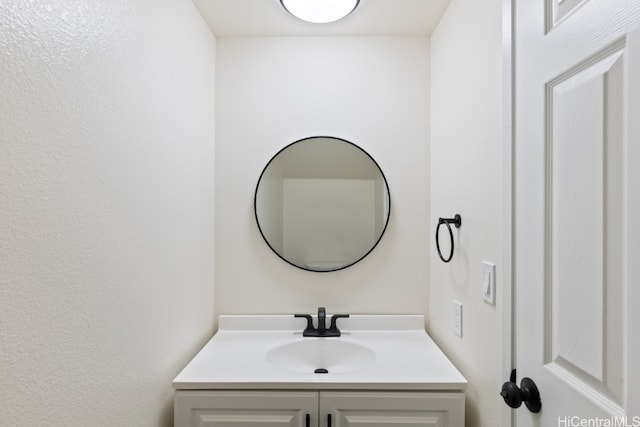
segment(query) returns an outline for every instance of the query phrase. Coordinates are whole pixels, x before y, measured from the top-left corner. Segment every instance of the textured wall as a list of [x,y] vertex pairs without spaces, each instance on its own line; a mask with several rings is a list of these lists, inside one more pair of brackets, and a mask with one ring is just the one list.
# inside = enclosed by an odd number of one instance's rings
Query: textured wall
[[[218,39],[216,86],[216,313],[279,313],[308,312],[325,304],[328,310],[356,313],[425,313],[427,304],[429,249],[429,39],[420,37],[291,37],[263,38],[222,38]],[[344,138],[359,145],[376,159],[389,182],[391,194],[391,219],[386,233],[380,243],[368,257],[348,269],[329,273],[314,273],[292,267],[273,254],[260,235],[253,215],[253,198],[256,184],[262,170],[271,157],[284,146],[299,139],[315,135],[326,135]]]
[[[432,36],[432,102],[431,213],[430,236],[434,235],[438,217],[461,213],[463,226],[456,233],[456,252],[450,264],[443,263],[434,250],[431,255],[430,316],[429,333],[444,350],[469,381],[467,408],[467,427],[500,426],[501,399],[498,393],[501,385],[502,251],[503,168],[502,101],[501,0],[479,2],[471,0],[453,0]],[[481,261],[495,262],[497,271],[497,305],[492,307],[483,301],[481,291]],[[453,313],[452,302],[455,298],[463,304],[463,338],[453,335]]]
[[171,380],[211,333],[213,325],[214,128],[213,93],[215,41],[189,0],[63,1],[3,0],[0,5],[0,379],[0,426],[147,426],[171,425]]

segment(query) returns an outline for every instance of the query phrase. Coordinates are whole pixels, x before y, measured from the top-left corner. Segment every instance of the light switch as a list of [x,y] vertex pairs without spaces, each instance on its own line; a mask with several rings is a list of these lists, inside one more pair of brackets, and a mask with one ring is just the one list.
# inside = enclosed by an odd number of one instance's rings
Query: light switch
[[489,262],[483,261],[482,264],[482,276],[481,281],[482,289],[482,293],[484,301],[492,305],[495,305],[495,264]]

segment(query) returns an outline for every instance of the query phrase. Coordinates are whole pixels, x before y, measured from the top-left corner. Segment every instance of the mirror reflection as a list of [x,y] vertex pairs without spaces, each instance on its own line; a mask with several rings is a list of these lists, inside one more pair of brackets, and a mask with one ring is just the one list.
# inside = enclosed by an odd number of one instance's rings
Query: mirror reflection
[[294,266],[311,271],[333,271],[343,269],[361,260],[377,245],[383,234],[389,220],[390,198],[388,186],[382,171],[370,155],[351,142],[336,137],[310,137],[293,143],[285,147],[272,158],[263,171],[257,185],[254,202],[257,224],[266,242],[277,255]]

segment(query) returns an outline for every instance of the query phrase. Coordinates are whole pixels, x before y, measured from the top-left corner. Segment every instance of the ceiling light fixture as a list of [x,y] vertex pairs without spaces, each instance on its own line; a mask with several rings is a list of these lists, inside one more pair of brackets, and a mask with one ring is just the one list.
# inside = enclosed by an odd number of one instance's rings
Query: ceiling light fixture
[[359,0],[280,0],[283,7],[290,13],[298,18],[311,23],[327,23],[339,20],[352,12],[359,4]]

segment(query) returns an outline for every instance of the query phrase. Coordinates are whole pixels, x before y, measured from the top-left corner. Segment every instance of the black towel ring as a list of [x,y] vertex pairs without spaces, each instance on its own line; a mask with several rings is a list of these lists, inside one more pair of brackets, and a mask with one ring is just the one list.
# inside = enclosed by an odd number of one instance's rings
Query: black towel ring
[[[461,228],[461,215],[457,214],[452,218],[439,218],[438,224],[436,230],[435,236],[437,252],[442,261],[446,263],[450,262],[453,256],[454,252],[454,238],[452,229],[450,224],[454,224],[455,228]],[[451,243],[451,247],[449,257],[445,259],[442,254],[439,243],[439,229],[442,224],[445,224],[449,232],[450,239]]]

